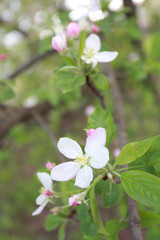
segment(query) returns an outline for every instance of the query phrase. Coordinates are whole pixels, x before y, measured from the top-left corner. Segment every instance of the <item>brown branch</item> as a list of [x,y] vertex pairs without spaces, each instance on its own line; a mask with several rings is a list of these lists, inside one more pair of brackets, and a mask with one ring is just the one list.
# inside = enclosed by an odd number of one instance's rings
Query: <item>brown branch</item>
[[101,105],[103,109],[106,109],[104,98],[103,94],[100,92],[99,91],[96,87],[91,80],[89,75],[86,75],[86,82],[88,86],[95,95],[100,99]]
[[36,112],[42,115],[45,115],[50,110],[53,108],[48,102],[44,102],[39,104],[34,107],[30,108],[20,107],[22,108],[15,108],[3,105],[0,106],[1,110],[0,119],[0,140],[8,133],[10,129],[18,123],[24,121],[26,121],[30,119],[33,119],[33,115],[35,111]]
[[[109,78],[110,84],[112,90],[114,103],[115,107],[116,117],[117,129],[118,127],[119,143],[121,148],[125,145],[127,144],[126,128],[125,119],[123,111],[123,107],[122,98],[121,92],[115,75],[113,71],[109,65],[107,65],[107,74]],[[131,198],[126,194],[125,193],[126,196],[128,211],[133,239],[134,240],[143,240],[143,236],[141,227],[140,218],[137,206],[136,201]],[[125,165],[121,167],[127,167],[127,165]]]
[[19,67],[12,73],[7,76],[8,79],[13,79],[22,73],[27,70],[34,65],[45,58],[55,53],[55,50],[51,49],[52,50],[47,50],[47,51],[32,58],[25,63],[23,64]]

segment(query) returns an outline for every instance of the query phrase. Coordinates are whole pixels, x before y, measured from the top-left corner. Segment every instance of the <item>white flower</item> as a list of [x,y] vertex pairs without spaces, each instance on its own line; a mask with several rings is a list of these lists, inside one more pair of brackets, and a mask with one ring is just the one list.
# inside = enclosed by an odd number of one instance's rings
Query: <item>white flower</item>
[[[90,15],[97,12],[101,10],[101,6],[99,0],[67,0],[65,1],[68,8],[72,10],[69,15],[70,19],[74,21],[79,21],[81,19],[88,17],[90,18]],[[90,20],[92,20],[91,18]]]
[[101,47],[101,42],[99,37],[95,34],[92,34],[86,39],[85,44],[84,55],[82,55],[81,59],[85,61],[87,65],[88,64],[92,64],[92,65],[94,68],[97,64],[97,62],[110,62],[114,60],[117,57],[118,53],[119,52],[113,51],[115,52],[109,51],[105,51],[99,52],[99,51]]
[[60,164],[53,168],[51,172],[51,176],[53,180],[58,181],[67,181],[71,179],[76,177],[75,185],[81,188],[88,188],[88,187],[93,179],[93,173],[92,168],[98,169],[102,168],[106,165],[109,160],[109,153],[107,148],[105,148],[106,140],[106,132],[104,128],[97,128],[87,137],[85,149],[85,154],[83,154],[82,150],[78,143],[75,141],[69,138],[61,138],[58,143],[58,147],[59,151],[67,157],[67,158],[74,159],[74,161],[71,161]]
[[40,214],[43,210],[50,200],[49,199],[53,194],[52,184],[52,180],[51,176],[47,173],[43,172],[38,172],[37,175],[44,188],[43,189],[43,193],[39,195],[36,199],[36,204],[39,205],[41,205],[32,213],[32,217],[33,216]]

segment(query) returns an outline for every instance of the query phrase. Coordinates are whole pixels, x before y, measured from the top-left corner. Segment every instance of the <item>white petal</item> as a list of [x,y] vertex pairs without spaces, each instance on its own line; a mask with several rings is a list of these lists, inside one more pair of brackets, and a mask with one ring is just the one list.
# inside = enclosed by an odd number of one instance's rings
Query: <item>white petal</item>
[[118,55],[118,52],[114,52],[105,51],[101,52],[100,52],[94,55],[94,58],[99,62],[110,62],[114,60]]
[[52,181],[51,177],[48,173],[44,172],[38,172],[37,175],[40,181],[46,190],[50,190],[52,193]]
[[101,47],[101,44],[100,39],[96,34],[92,34],[86,39],[85,44],[85,48],[84,52],[86,53],[92,49],[93,50],[93,54],[94,54],[98,53]]
[[105,146],[106,142],[106,132],[104,128],[97,128],[92,134],[88,136],[86,142],[85,151],[88,156],[92,156],[99,152],[99,150],[100,148]]
[[52,179],[56,181],[67,181],[75,177],[80,168],[80,167],[77,162],[65,162],[67,163],[63,163],[58,165],[52,169],[51,174]]
[[98,153],[95,155],[91,157],[90,163],[92,167],[98,169],[102,168],[106,165],[109,160],[109,152],[107,148],[103,147],[102,147],[99,152],[100,153]]
[[76,177],[75,186],[77,186],[81,188],[88,188],[90,184],[93,179],[93,173],[92,169],[88,166],[85,166],[79,170],[77,175]]
[[63,137],[65,138],[60,138],[59,142],[58,142],[57,146],[60,152],[68,158],[72,159],[76,159],[76,157],[82,155],[83,153],[82,154],[82,150],[81,148],[77,142],[69,138]]
[[37,208],[32,214],[32,216],[39,215],[43,210],[47,204],[48,202],[47,203],[42,206],[42,205]]
[[69,16],[72,21],[77,21],[81,19],[82,18],[86,17],[88,14],[88,9],[86,8],[81,7],[79,8],[78,8],[74,10],[69,13]]
[[44,194],[40,194],[36,199],[36,204],[38,205],[42,205],[46,202],[47,198]]

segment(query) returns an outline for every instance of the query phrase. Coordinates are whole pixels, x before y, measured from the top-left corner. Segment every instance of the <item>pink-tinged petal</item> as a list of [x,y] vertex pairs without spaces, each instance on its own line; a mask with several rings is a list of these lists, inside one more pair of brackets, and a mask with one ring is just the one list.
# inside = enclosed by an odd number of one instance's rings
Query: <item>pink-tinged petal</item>
[[98,53],[101,47],[101,44],[100,39],[96,34],[92,34],[86,39],[85,44],[85,48],[84,52],[86,53],[92,49],[93,50],[93,54],[94,54]]
[[73,37],[77,37],[80,33],[80,29],[78,24],[76,22],[72,22],[68,24],[70,25],[67,26],[67,36],[73,38]]
[[42,205],[44,206],[40,205],[32,214],[32,216],[35,216],[40,214],[43,210],[47,204],[48,202],[47,201]]
[[100,30],[99,26],[95,25],[94,23],[91,28],[92,32],[95,33],[99,33],[100,31]]
[[76,157],[82,155],[83,153],[81,148],[77,142],[69,138],[63,137],[65,138],[60,138],[59,142],[58,142],[57,146],[60,152],[68,158],[72,159],[76,159]]
[[87,132],[87,136],[89,136],[96,130],[94,129],[89,129]]
[[80,168],[80,167],[77,162],[65,162],[67,163],[63,163],[58,165],[52,169],[51,174],[52,179],[56,181],[67,181],[75,177]]
[[107,148],[103,147],[101,149],[100,147],[99,153],[98,153],[95,155],[91,157],[90,162],[91,166],[96,169],[98,169],[102,168],[106,165],[109,160],[109,152]]
[[92,169],[88,166],[85,166],[79,170],[77,175],[76,177],[75,186],[77,186],[81,188],[88,188],[90,184],[93,179],[93,173]]
[[39,172],[38,171],[37,176],[39,179],[41,183],[44,187],[46,190],[50,190],[52,193],[52,181],[51,177],[48,173],[44,172]]
[[60,52],[64,52],[66,50],[67,46],[67,42],[65,34],[62,32],[61,34],[57,35],[56,36],[52,38],[52,46],[56,51]]
[[36,199],[36,204],[38,205],[42,205],[46,202],[47,198],[44,194],[40,194]]
[[76,206],[77,206],[81,204],[82,202],[82,200],[77,200],[80,198],[79,195],[75,195],[71,197],[68,199],[69,206],[73,206],[71,205]]
[[93,56],[95,57],[93,58],[99,62],[110,62],[114,60],[118,55],[118,52],[114,52],[104,51],[102,52],[97,53]]
[[88,156],[93,156],[97,153],[98,153],[100,148],[105,146],[106,142],[106,133],[105,129],[100,127],[100,128],[95,129],[95,130],[92,134],[88,136],[86,142],[85,151]]

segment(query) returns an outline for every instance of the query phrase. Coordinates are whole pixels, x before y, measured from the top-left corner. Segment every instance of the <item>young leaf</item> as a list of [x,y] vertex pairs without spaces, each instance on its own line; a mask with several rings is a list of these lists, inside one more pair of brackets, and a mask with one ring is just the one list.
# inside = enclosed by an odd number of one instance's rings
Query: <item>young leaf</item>
[[85,45],[86,34],[85,31],[81,31],[80,34],[80,41],[79,54],[79,59],[81,59],[81,55],[82,56]]
[[126,164],[130,163],[134,161],[139,157],[143,156],[154,142],[160,135],[158,135],[144,140],[139,142],[130,143],[124,146],[121,151],[119,155],[116,160],[116,162],[120,165]]
[[65,233],[66,223],[65,223],[61,225],[58,232],[58,240],[64,240],[65,238]]
[[127,171],[121,175],[121,182],[124,189],[127,193],[130,196],[142,204],[149,207],[153,207],[157,212],[160,212],[160,179],[157,177],[145,172],[141,171]]
[[96,199],[95,195],[94,188],[90,191],[90,205],[94,221],[97,227],[98,232],[103,234],[106,235],[107,235],[107,232],[105,228],[104,227],[103,222],[101,218],[100,213],[98,208]]
[[86,204],[83,203],[77,207],[78,213],[78,217],[80,221],[82,221],[87,217],[89,216],[88,209],[88,208]]
[[15,95],[13,91],[6,83],[2,82],[0,84],[0,102],[3,102],[8,100],[14,97]]
[[57,87],[64,93],[66,93],[72,91],[81,86],[85,83],[85,77],[82,71],[80,71],[77,67],[73,66],[66,66],[62,68],[61,68],[54,73],[54,77]]
[[143,228],[151,227],[156,225],[160,224],[160,215],[154,212],[148,211],[140,211],[141,224]]
[[112,182],[111,181],[107,181],[108,184],[107,185],[104,193],[103,194],[103,202],[104,206],[109,208],[110,207],[116,203],[120,195],[120,192],[119,185]]
[[98,73],[91,75],[91,77],[97,87],[102,90],[108,89],[108,78],[103,74]]
[[66,220],[65,219],[57,215],[52,214],[54,213],[49,213],[51,214],[48,214],[47,218],[46,216],[45,224],[44,226],[46,231],[51,231],[55,229],[62,223]]
[[80,227],[82,233],[88,236],[93,236],[97,234],[97,228],[93,221],[93,219],[89,216],[87,217],[81,222]]
[[123,229],[126,228],[126,223],[122,221],[118,221],[117,219],[114,219],[107,221],[106,225],[106,229],[109,234],[110,235],[106,237],[106,240],[118,240],[118,232]]
[[107,137],[107,144],[109,144],[112,140],[115,135],[116,129],[116,127],[111,114],[109,111],[105,111],[99,107],[89,116],[88,121],[88,129],[93,128],[102,127],[106,129]]

